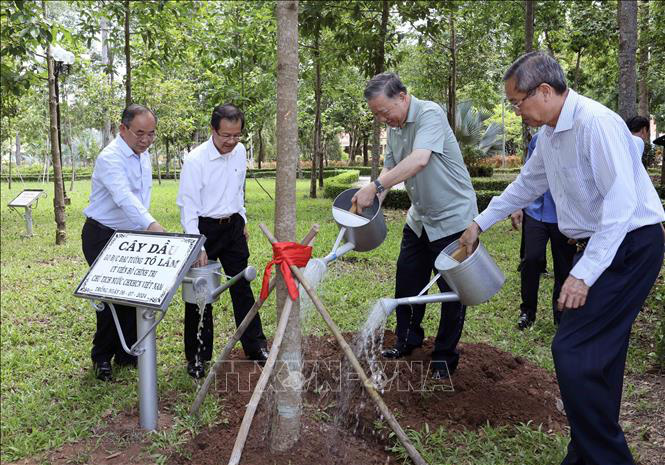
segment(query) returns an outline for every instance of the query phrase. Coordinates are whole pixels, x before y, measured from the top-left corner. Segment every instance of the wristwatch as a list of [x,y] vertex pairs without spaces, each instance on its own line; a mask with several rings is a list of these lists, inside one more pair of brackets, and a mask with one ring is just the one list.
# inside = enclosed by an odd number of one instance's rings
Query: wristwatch
[[373,182],[376,188],[377,194],[380,194],[384,192],[385,190],[384,186],[381,183],[378,178],[373,181]]

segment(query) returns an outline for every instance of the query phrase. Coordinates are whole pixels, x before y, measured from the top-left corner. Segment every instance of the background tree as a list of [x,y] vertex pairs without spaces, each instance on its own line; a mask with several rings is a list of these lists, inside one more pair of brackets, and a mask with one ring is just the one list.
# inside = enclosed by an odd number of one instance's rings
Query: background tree
[[618,58],[619,68],[618,91],[618,113],[624,120],[636,114],[636,60],[637,38],[637,2],[633,0],[619,0],[618,5],[619,47],[619,54]]

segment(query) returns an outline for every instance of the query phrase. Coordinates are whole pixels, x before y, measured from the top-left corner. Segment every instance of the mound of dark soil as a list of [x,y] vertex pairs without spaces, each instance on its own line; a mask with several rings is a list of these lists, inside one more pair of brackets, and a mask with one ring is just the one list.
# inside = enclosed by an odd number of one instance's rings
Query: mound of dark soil
[[[378,360],[382,368],[381,384],[384,399],[403,427],[419,429],[427,423],[431,430],[441,425],[453,430],[476,429],[488,423],[493,426],[512,425],[529,422],[533,425],[542,425],[545,430],[562,431],[565,425],[565,417],[556,408],[558,387],[552,374],[520,358],[484,344],[460,344],[461,360],[450,380],[433,382],[428,373],[433,340],[428,339],[422,348],[415,351],[407,359],[395,361]],[[362,388],[354,373],[349,372],[341,351],[334,339],[328,336],[321,338],[310,337],[305,340],[304,373],[305,394],[301,439],[288,453],[270,453],[268,433],[271,418],[266,406],[266,393],[256,414],[240,463],[261,465],[276,464],[309,465],[318,464],[384,464],[396,461],[386,450],[393,444],[388,437],[389,429]],[[227,463],[247,404],[260,374],[259,366],[245,361],[238,351],[220,370],[210,394],[219,396],[223,401],[226,418],[221,424],[196,436],[181,455],[172,459],[171,463],[181,465],[192,463],[200,465]],[[386,332],[385,347],[393,346],[394,334]]]

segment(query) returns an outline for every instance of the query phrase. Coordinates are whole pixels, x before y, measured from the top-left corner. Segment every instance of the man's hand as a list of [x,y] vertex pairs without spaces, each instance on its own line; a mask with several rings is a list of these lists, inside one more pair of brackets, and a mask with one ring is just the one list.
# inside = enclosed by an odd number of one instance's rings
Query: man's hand
[[155,221],[148,226],[147,231],[152,232],[166,232],[166,231],[159,223]]
[[207,254],[205,250],[201,250],[196,260],[193,264],[192,267],[196,267],[205,266],[208,264],[208,258]]
[[523,210],[519,210],[513,213],[512,213],[510,217],[513,229],[517,230],[521,227],[523,219]]
[[356,192],[352,199],[352,203],[357,205],[357,213],[360,214],[364,208],[370,207],[373,203],[376,192],[376,186],[371,182]]
[[567,309],[577,309],[585,304],[589,288],[584,282],[583,280],[578,279],[571,275],[569,275],[562,287],[557,302],[557,306],[560,311]]
[[249,239],[249,231],[247,225],[245,223],[243,233],[245,237],[246,241],[250,240]]
[[481,232],[480,227],[473,221],[467,228],[459,239],[461,247],[466,247],[467,255],[471,255],[473,252],[479,236]]

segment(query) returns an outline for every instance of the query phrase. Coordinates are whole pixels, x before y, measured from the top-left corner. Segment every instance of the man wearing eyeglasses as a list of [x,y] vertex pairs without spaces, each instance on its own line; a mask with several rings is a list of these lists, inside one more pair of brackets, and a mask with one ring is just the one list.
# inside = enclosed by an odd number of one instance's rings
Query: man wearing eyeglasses
[[530,126],[542,126],[534,153],[526,163],[517,179],[470,224],[459,241],[471,252],[480,233],[516,210],[526,206],[549,189],[555,201],[559,230],[577,244],[572,267],[561,288],[557,302],[562,313],[557,331],[552,343],[552,354],[571,435],[564,465],[598,464],[630,465],[634,463],[619,422],[619,416],[624,372],[631,327],[657,277],[663,262],[665,212],[651,181],[641,162],[630,133],[620,116],[597,102],[578,94],[567,86],[563,71],[555,59],[542,52],[532,52],[519,58],[504,75],[505,91],[517,114]]
[[[142,105],[132,104],[123,111],[118,135],[100,154],[95,163],[92,178],[92,187],[88,207],[83,211],[86,218],[82,231],[82,249],[88,264],[92,264],[116,230],[144,230],[156,232],[165,232],[162,227],[149,212],[152,181],[152,168],[148,149],[155,137],[156,117],[151,110]],[[112,379],[111,358],[118,365],[136,366],[137,359],[123,350],[109,306],[105,304],[102,312],[96,312],[96,328],[91,355],[96,376],[99,380],[108,381]],[[115,305],[117,316],[128,346],[136,343],[136,311],[134,307]]]
[[[235,276],[247,267],[249,257],[247,220],[244,202],[244,186],[246,171],[246,149],[240,141],[244,127],[244,115],[234,104],[219,105],[213,110],[211,120],[211,138],[187,154],[182,170],[177,203],[181,212],[181,224],[186,234],[203,234],[206,238],[205,244],[193,266],[206,266],[210,260],[219,260],[226,275]],[[184,343],[188,374],[197,380],[205,375],[205,367],[212,357],[213,332],[212,305],[207,303],[202,316],[196,304],[185,303]],[[267,359],[266,340],[258,313],[240,339],[247,358],[263,363]],[[236,324],[240,324],[253,305],[255,300],[249,283],[241,278],[230,290]]]

